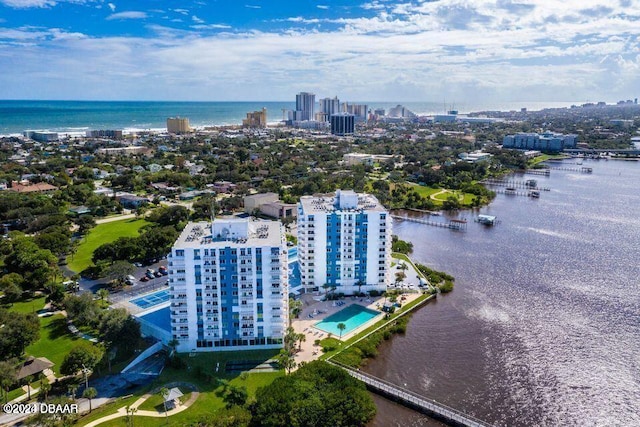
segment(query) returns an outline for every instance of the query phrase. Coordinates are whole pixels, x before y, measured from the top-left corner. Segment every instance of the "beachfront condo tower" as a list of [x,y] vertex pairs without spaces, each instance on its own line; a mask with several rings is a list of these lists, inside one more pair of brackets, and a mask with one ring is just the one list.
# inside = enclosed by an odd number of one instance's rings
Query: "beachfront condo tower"
[[169,256],[169,282],[171,297],[171,326],[173,338],[178,341],[177,351],[185,352],[280,348],[283,344],[283,336],[288,323],[288,285],[285,235],[281,223],[273,221],[256,221],[245,219],[222,220],[216,219],[213,224],[205,222],[189,223],[175,243]]
[[294,113],[294,121],[305,121],[314,120],[315,108],[315,94],[307,92],[301,92],[296,95],[296,109]]
[[374,196],[350,191],[338,190],[335,194],[319,196],[302,196],[298,206],[298,253],[301,271],[301,282],[305,292],[322,292],[334,287],[336,293],[352,294],[374,290],[383,292],[390,281],[391,239],[392,222],[390,215]]
[[191,132],[191,130],[188,118],[176,117],[167,118],[167,132],[174,134],[182,134]]

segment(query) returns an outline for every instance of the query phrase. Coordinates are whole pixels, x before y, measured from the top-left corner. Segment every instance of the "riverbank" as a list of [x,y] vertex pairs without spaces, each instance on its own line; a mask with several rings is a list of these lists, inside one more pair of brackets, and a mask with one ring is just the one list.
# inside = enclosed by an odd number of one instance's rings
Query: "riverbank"
[[[640,350],[640,333],[634,313],[640,312],[640,290],[633,285],[640,274],[640,265],[634,261],[640,224],[640,196],[636,191],[640,173],[637,162],[611,162],[584,160],[584,164],[594,168],[592,175],[568,171],[555,171],[543,180],[552,190],[539,199],[497,196],[491,206],[481,209],[479,214],[500,215],[501,223],[495,227],[470,226],[464,234],[406,221],[394,221],[394,233],[404,240],[414,240],[413,260],[438,270],[445,269],[456,277],[456,292],[430,302],[428,310],[420,310],[414,313],[405,333],[381,344],[376,358],[370,360],[362,370],[498,425],[520,426],[541,425],[638,425],[637,396],[640,386],[630,369]],[[421,417],[378,398],[379,412],[371,427],[414,425],[432,425]]]

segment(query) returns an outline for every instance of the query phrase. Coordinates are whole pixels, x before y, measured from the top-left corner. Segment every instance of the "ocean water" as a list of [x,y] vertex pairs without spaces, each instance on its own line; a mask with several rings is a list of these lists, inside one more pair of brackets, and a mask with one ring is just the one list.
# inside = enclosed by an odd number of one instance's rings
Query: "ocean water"
[[[80,132],[91,129],[157,129],[166,128],[166,118],[175,116],[188,117],[192,126],[197,127],[212,125],[229,125],[240,124],[247,112],[255,111],[267,107],[268,122],[276,122],[283,119],[282,109],[291,110],[295,108],[295,102],[260,102],[182,102],[130,101],[40,101],[0,100],[0,135],[20,133],[26,130],[47,130],[59,132]],[[511,110],[526,107],[532,110],[550,107],[569,107],[573,102],[524,102],[473,104],[447,104],[431,102],[412,103],[401,103],[417,114],[427,114],[442,113],[447,109],[453,108],[463,112],[486,110]],[[387,111],[401,102],[363,102],[355,102],[367,104],[370,109],[383,108]]]
[[[479,212],[497,216],[500,223],[491,228],[470,221],[466,232],[455,232],[407,221],[394,221],[394,234],[414,243],[413,259],[438,270],[447,271],[456,277],[455,290],[414,313],[405,334],[383,344],[379,355],[364,370],[499,426],[640,426],[640,264],[637,259],[640,246],[640,161],[587,161],[583,163],[593,168],[593,174],[553,170],[550,177],[536,177],[540,186],[552,188],[538,199],[499,194],[492,204]],[[376,399],[380,411],[371,426],[428,426],[440,424],[382,399]],[[472,218],[468,212],[460,215]]]

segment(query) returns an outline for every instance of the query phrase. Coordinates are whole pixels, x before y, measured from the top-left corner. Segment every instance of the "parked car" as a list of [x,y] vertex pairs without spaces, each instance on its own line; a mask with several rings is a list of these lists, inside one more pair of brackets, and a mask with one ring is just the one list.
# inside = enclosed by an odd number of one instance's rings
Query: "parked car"
[[147,282],[149,279],[149,277],[145,275],[146,276],[142,276],[140,279],[141,282]]
[[146,272],[146,277],[149,279],[153,279],[155,278],[154,274],[150,272]]
[[160,272],[160,271],[156,271],[154,274],[155,277],[160,277],[164,275]]
[[142,263],[138,262],[135,262],[133,265],[136,267],[142,267]]

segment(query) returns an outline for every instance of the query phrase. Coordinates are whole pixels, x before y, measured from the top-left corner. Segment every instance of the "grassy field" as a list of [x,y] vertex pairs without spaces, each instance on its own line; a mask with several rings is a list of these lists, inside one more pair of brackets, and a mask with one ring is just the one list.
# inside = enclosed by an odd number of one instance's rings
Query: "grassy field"
[[470,206],[475,196],[473,194],[465,193],[459,191],[439,188],[434,188],[413,183],[407,182],[407,184],[421,196],[426,198],[430,198],[434,201],[436,205],[441,205],[449,196],[453,195],[457,197],[461,204]]
[[[186,354],[180,355],[188,366],[184,369],[165,368],[160,376],[150,385],[134,392],[132,396],[97,409],[93,413],[82,418],[79,422],[79,426],[85,425],[94,420],[116,412],[120,408],[132,403],[145,393],[156,390],[166,384],[176,381],[195,385],[200,393],[197,399],[189,409],[169,417],[169,426],[176,426],[189,425],[205,415],[209,415],[225,406],[222,396],[223,387],[218,383],[219,379],[227,380],[232,386],[246,386],[250,399],[254,398],[257,389],[267,385],[280,376],[284,375],[284,371],[260,373],[249,373],[245,375],[225,373],[223,367],[228,361],[246,361],[251,360],[263,362],[273,357],[278,351],[246,351],[244,352],[224,352],[200,353],[191,358]],[[164,418],[156,418],[135,416],[135,425],[153,427],[165,423]],[[152,410],[162,401],[159,396],[153,395],[139,409]],[[106,427],[115,426],[127,426],[126,418],[122,417],[99,425]],[[188,391],[185,387],[180,387],[184,394]],[[218,362],[220,366],[219,372],[215,372]]]
[[547,154],[542,154],[539,156],[537,156],[533,158],[528,161],[528,166],[531,167],[536,165],[542,162],[553,159],[557,160],[558,159],[564,159],[569,158],[571,157],[564,154],[551,155]]
[[13,312],[24,313],[34,313],[43,308],[45,304],[45,297],[36,297],[33,298],[14,303],[10,305],[5,306],[6,309]]
[[77,342],[78,338],[71,334],[67,328],[66,320],[63,315],[59,314],[53,316],[40,318],[40,339],[26,348],[26,354],[36,357],[45,357],[55,364],[52,368],[56,375],[60,375],[60,367],[64,358],[74,346]]
[[128,220],[116,221],[100,224],[93,228],[82,240],[75,254],[68,259],[68,267],[75,272],[79,273],[93,264],[91,260],[94,251],[103,244],[112,242],[121,237],[134,237],[139,235],[139,230],[150,222],[143,219],[126,219]]

